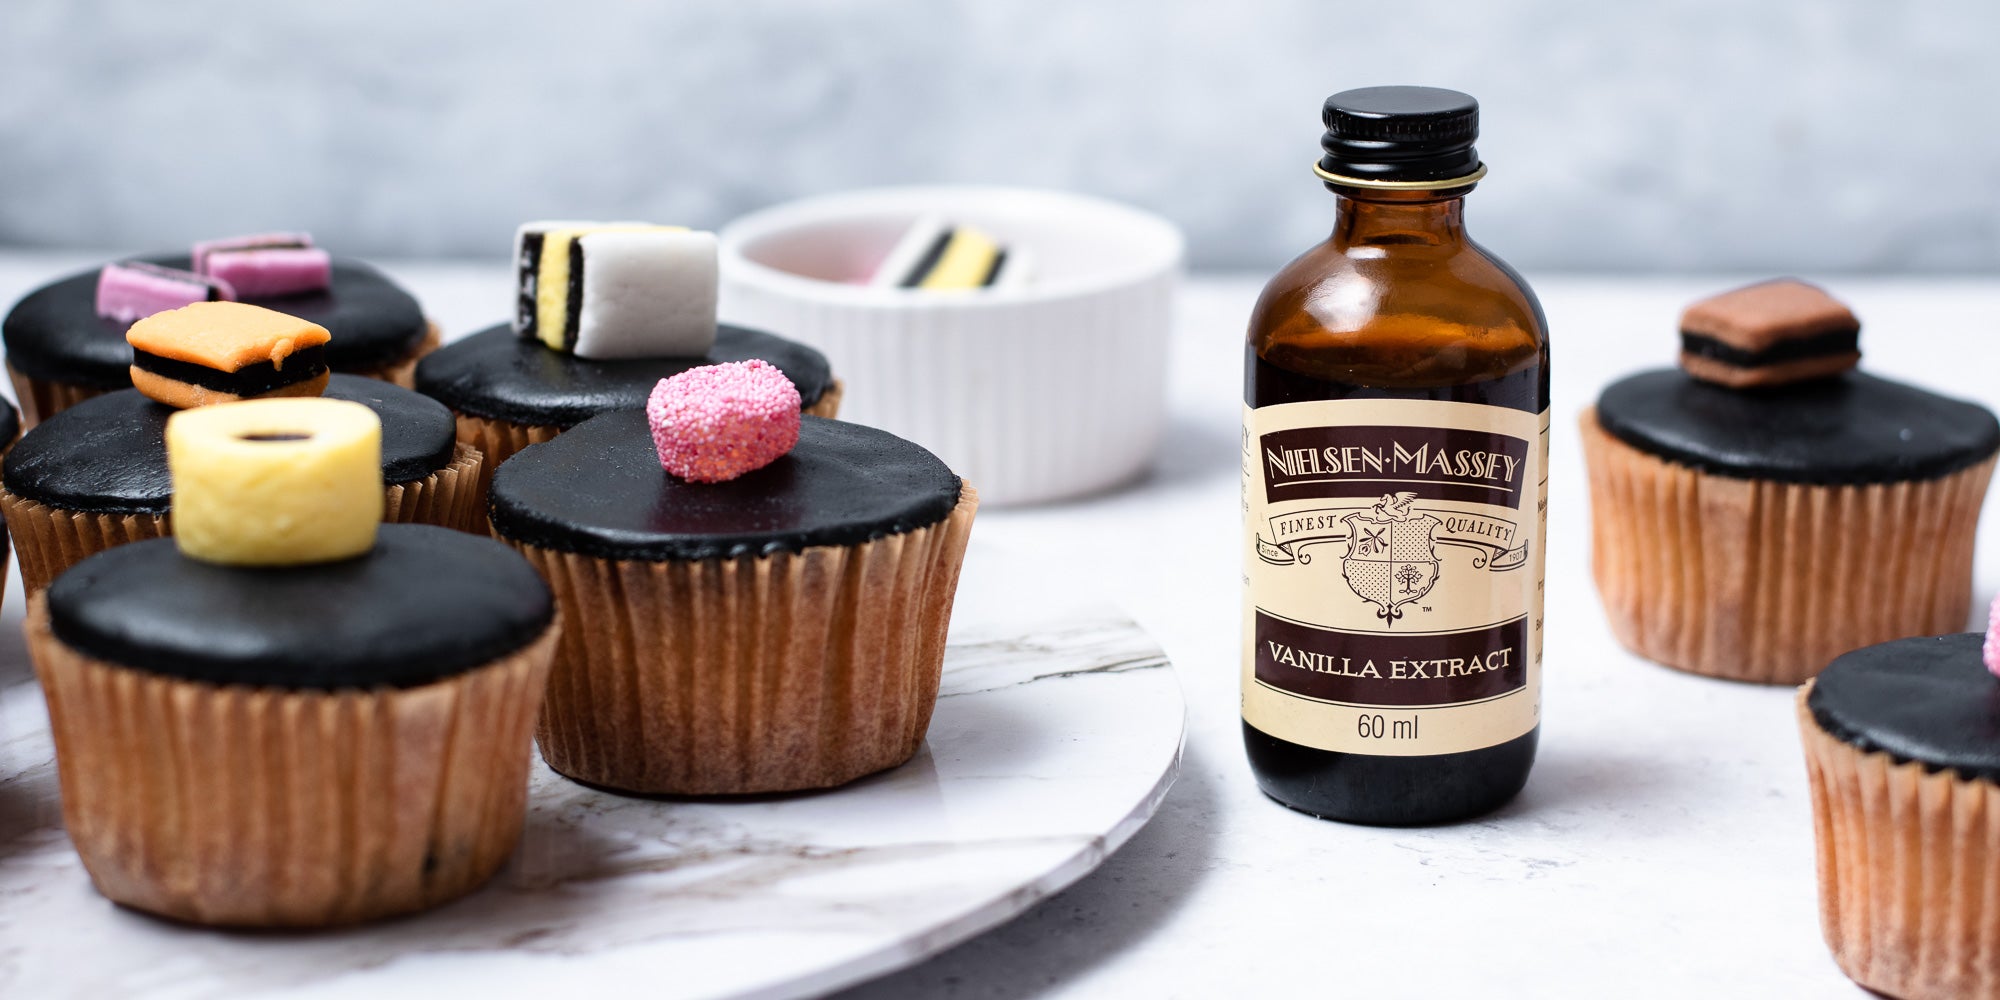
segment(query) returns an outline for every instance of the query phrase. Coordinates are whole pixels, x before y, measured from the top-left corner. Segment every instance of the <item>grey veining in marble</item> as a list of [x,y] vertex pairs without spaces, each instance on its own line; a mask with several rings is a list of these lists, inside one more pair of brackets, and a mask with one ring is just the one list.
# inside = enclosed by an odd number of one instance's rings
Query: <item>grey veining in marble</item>
[[[1020,912],[1094,868],[1153,814],[1177,770],[1184,711],[1176,673],[1148,636],[1115,611],[1050,586],[1043,567],[976,543],[959,594],[943,694],[925,749],[910,764],[833,792],[735,802],[674,802],[619,797],[578,786],[536,765],[524,842],[495,882],[469,898],[417,917],[357,929],[282,935],[225,933],[174,925],[116,907],[96,895],[63,834],[44,711],[33,683],[0,689],[0,996],[424,995],[442,980],[454,990],[566,992],[587,981],[590,996],[790,996],[821,992],[908,964]],[[0,659],[19,660],[18,641],[7,638]]]
[[620,0],[497,0],[477,8],[374,0],[321,4],[9,0],[0,30],[0,245],[133,249],[264,227],[306,227],[348,254],[502,258],[515,222],[534,217],[646,217],[713,227],[753,207],[826,190],[922,181],[992,182],[1081,189],[1159,210],[1187,229],[1194,265],[1269,271],[1326,232],[1331,201],[1310,176],[1320,99],[1339,88],[1386,83],[1430,83],[1470,90],[1485,104],[1484,154],[1494,170],[1472,207],[1475,232],[1517,266],[1532,269],[1991,271],[2000,260],[2000,145],[1989,140],[2000,62],[1989,57],[2000,11],[1990,0],[1771,0],[1630,4],[1540,0],[1334,4],[1311,0],[977,3],[970,0],[638,4]]

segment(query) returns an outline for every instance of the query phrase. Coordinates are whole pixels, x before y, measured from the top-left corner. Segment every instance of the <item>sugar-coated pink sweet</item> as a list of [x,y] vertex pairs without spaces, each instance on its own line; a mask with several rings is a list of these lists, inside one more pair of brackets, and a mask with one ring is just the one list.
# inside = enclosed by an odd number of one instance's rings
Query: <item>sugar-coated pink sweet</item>
[[214,250],[206,258],[207,275],[227,281],[246,297],[259,298],[283,296],[327,289],[330,285],[330,255],[324,249],[309,247]]
[[271,232],[214,239],[193,244],[191,253],[193,271],[209,275],[208,259],[213,253],[225,251],[282,248],[308,248],[314,245],[309,232]]
[[759,359],[694,368],[660,381],[650,395],[646,409],[652,435],[663,468],[671,474],[693,482],[723,482],[771,464],[794,448],[800,435],[802,398],[794,385],[779,369]]
[[1983,657],[1986,666],[1996,677],[2000,677],[2000,596],[1996,598],[1989,612],[1988,628],[1983,647]]
[[106,264],[100,271],[95,294],[95,311],[99,316],[127,323],[161,312],[204,301],[234,301],[237,296],[231,284],[224,280],[139,261]]

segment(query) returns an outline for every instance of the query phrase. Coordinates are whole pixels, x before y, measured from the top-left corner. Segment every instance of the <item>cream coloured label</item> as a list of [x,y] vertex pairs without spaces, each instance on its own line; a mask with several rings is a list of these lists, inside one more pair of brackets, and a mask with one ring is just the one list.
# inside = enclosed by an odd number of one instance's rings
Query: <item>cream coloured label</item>
[[1244,721],[1272,736],[1323,750],[1387,756],[1418,756],[1469,751],[1503,743],[1529,732],[1539,720],[1549,415],[1459,402],[1372,399],[1301,402],[1245,410],[1242,444],[1245,571],[1242,706]]

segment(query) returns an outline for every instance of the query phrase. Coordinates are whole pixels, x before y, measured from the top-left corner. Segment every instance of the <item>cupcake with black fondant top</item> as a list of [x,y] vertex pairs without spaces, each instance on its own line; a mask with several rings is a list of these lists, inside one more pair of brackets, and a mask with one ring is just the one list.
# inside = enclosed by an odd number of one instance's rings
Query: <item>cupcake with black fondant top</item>
[[509,459],[493,480],[490,516],[496,536],[519,548],[552,584],[567,622],[537,737],[545,760],[558,772],[595,785],[639,793],[734,794],[830,787],[908,761],[922,741],[937,695],[948,620],[977,502],[976,492],[925,449],[880,430],[798,414],[798,394],[776,369],[757,361],[695,369],[660,383],[647,409],[603,414]]
[[1581,420],[1591,485],[1595,577],[1615,634],[1634,652],[1673,667],[1736,680],[1794,684],[1811,676],[1839,653],[1886,640],[1961,628],[1970,610],[1972,553],[1977,519],[2000,446],[2000,423],[1983,407],[1856,371],[1858,322],[1846,308],[1813,286],[1783,280],[1751,286],[1694,305],[1683,318],[1683,370],[1646,371],[1611,384]]
[[318,395],[359,403],[376,412],[383,426],[381,478],[385,488],[385,518],[390,522],[434,524],[467,531],[484,531],[484,515],[476,488],[483,457],[474,449],[457,443],[452,414],[436,401],[380,380],[329,373],[313,361],[319,348],[330,345],[323,328],[282,314],[238,303],[208,303],[155,314],[133,325],[141,359],[154,357],[165,374],[134,368],[147,388],[122,390],[84,400],[31,430],[0,466],[0,505],[18,553],[24,586],[37,593],[65,569],[89,555],[120,544],[170,534],[171,485],[164,431],[177,406],[268,393]]
[[1993,951],[2000,939],[2000,770],[2000,635],[2000,603],[1995,603],[1990,632],[1904,639],[1853,651],[1838,658],[1800,692],[1798,706],[1813,807],[1823,934],[1843,972],[1865,987],[1895,997],[2000,997],[2000,964]]
[[841,389],[820,352],[773,334],[716,322],[717,267],[714,235],[671,227],[624,223],[538,222],[522,226],[515,240],[517,287],[514,319],[460,339],[425,358],[416,371],[416,387],[456,411],[461,439],[485,453],[489,472],[528,444],[545,441],[602,412],[642,408],[657,381],[698,366],[757,359],[777,367],[798,388],[804,413],[836,417]]
[[94,395],[130,387],[133,353],[124,336],[130,323],[151,313],[200,301],[236,300],[266,306],[322,326],[333,335],[326,349],[326,363],[333,372],[354,374],[410,386],[416,360],[438,344],[438,333],[408,291],[364,262],[327,256],[306,234],[289,232],[198,243],[191,254],[148,256],[65,277],[33,291],[18,302],[0,325],[9,369],[28,427]]
[[180,920],[228,926],[316,926],[369,920],[433,906],[469,892],[490,877],[514,848],[524,817],[531,734],[558,628],[551,594],[531,566],[490,538],[431,526],[378,524],[381,495],[378,419],[359,403],[326,399],[267,399],[175,412],[167,426],[177,536],[119,547],[82,561],[30,601],[25,631],[49,710],[67,831],[99,892],[120,903]]

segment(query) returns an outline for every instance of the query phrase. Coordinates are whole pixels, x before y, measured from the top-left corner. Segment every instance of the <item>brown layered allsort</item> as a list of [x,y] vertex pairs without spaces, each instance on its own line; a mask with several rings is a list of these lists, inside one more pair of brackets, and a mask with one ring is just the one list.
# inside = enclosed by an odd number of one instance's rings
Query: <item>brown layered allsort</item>
[[312,927],[365,921],[420,910],[469,893],[489,878],[513,850],[524,818],[531,732],[560,623],[514,654],[434,683],[403,689],[317,691],[202,683],[153,674],[85,657],[52,635],[45,601],[32,598],[25,630],[48,705],[68,834],[99,892],[119,903],[188,922],[240,927]]
[[515,543],[549,582],[566,620],[576,623],[560,640],[537,737],[544,759],[558,772],[591,784],[637,793],[693,795],[761,793],[831,787],[904,763],[919,749],[937,698],[948,623],[978,498],[968,484],[952,512],[938,524],[851,546],[818,546],[791,553],[693,561],[614,561]]
[[[63,509],[28,500],[0,487],[0,510],[17,551],[25,593],[32,596],[46,588],[63,571],[91,555],[123,544],[172,534],[170,519],[167,515],[99,513]],[[430,524],[480,534],[487,532],[483,499],[476,487],[485,463],[479,451],[462,443],[455,446],[452,462],[425,478],[385,487],[384,523]]]
[[1797,708],[1812,799],[1822,930],[1837,963],[1850,978],[1873,991],[1901,998],[1995,998],[2000,996],[2000,849],[2000,787],[1989,781],[1964,778],[1949,770],[1933,772],[1918,763],[1898,763],[1886,753],[1863,750],[1836,738],[1820,727],[1807,706],[1810,683],[1798,695]]
[[1700,301],[1688,307],[1681,318],[1681,367],[1697,379],[1738,388],[1781,384],[1836,374],[1853,368],[1859,362],[1859,321],[1845,305],[1813,285],[1789,278],[1754,284]]
[[1691,672],[1743,681],[1794,685],[1812,676],[1840,653],[1892,639],[1953,632],[1963,627],[1971,608],[1973,539],[1994,458],[1937,479],[1856,486],[1819,486],[1717,476],[1647,454],[1610,436],[1590,409],[1581,418],[1591,495],[1594,574],[1612,630],[1623,644],[1644,657]]

